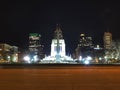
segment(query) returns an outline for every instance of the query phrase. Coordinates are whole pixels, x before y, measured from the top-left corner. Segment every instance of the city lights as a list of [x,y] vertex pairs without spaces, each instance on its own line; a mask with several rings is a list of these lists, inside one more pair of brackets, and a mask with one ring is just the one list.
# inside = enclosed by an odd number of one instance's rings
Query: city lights
[[23,59],[28,62],[30,62],[30,57],[29,56],[25,56]]
[[86,61],[85,59],[84,64],[89,64],[90,63],[87,59]]
[[73,53],[68,55],[65,54],[67,53],[65,39],[63,38],[63,34],[60,26],[58,24],[54,32],[54,36],[52,40],[51,41],[51,48],[50,55],[45,55],[44,50],[44,45],[41,44],[41,34],[37,33],[30,33],[29,36],[29,42],[28,49],[22,56],[20,52],[19,54],[18,47],[16,46],[12,46],[6,43],[0,44],[0,62],[12,62],[17,63],[19,60],[19,62],[32,63],[65,63],[69,64],[73,63],[80,64],[107,64],[111,63],[115,64],[116,63],[120,63],[120,42],[118,41],[113,41],[112,38],[112,34],[109,32],[104,32],[103,39],[104,45],[103,49],[100,45],[94,45],[92,37],[88,35],[83,33],[81,34],[80,35],[78,43]]

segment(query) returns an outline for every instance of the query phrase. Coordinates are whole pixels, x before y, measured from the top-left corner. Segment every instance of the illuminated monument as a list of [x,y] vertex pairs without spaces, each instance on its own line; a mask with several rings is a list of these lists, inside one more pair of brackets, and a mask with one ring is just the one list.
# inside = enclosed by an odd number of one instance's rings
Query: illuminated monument
[[56,58],[57,61],[61,60],[60,59],[60,58],[65,57],[65,42],[63,38],[62,32],[59,26],[57,25],[56,29],[54,33],[54,39],[52,39],[51,50],[51,56],[55,58]]
[[56,29],[54,32],[54,38],[52,39],[51,48],[51,55],[44,58],[41,62],[44,63],[64,63],[73,62],[73,59],[71,57],[67,56],[66,55],[65,44],[65,40],[63,38],[62,32],[60,26],[58,25],[57,24]]

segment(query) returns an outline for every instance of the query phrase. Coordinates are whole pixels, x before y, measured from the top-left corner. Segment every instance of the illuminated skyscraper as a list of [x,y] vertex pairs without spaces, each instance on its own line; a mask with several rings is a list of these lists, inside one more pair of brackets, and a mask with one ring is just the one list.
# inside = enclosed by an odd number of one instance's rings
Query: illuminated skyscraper
[[32,53],[37,54],[38,50],[37,48],[39,47],[40,43],[40,39],[41,35],[37,33],[30,33],[29,36],[29,51]]
[[106,49],[110,49],[112,44],[112,34],[109,32],[105,32],[103,37],[104,43],[104,48]]
[[92,41],[92,37],[88,37],[84,35],[86,34],[80,34],[80,40],[78,46],[81,47],[87,47],[85,46],[92,47],[93,46]]
[[43,58],[43,47],[45,46],[41,45],[40,41],[41,37],[41,35],[37,33],[30,33],[29,36],[29,52],[31,59],[31,61],[35,62],[34,61],[34,56],[36,59],[36,56],[38,60],[39,58],[39,60]]
[[93,45],[92,41],[92,37],[89,37],[84,34],[80,34],[80,39],[77,47],[75,51],[76,53],[76,58],[78,59],[80,56],[85,57],[92,54]]

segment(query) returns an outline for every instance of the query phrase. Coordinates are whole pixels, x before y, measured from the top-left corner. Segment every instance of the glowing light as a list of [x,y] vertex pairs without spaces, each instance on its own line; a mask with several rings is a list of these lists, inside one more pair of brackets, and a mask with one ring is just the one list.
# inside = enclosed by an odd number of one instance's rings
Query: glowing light
[[13,60],[15,62],[17,62],[17,57],[14,57]]
[[30,63],[30,57],[29,56],[25,56],[23,59],[27,62]]
[[86,60],[85,59],[84,64],[89,64],[89,62],[90,61]]
[[10,56],[6,57],[9,59],[10,59]]
[[80,36],[85,36],[85,34],[80,34]]
[[35,62],[36,60],[37,62],[38,58],[37,55],[36,55],[33,57]]
[[100,58],[99,56],[99,60],[102,60],[101,56]]
[[92,60],[92,57],[89,56],[85,59],[88,60]]
[[[57,52],[56,48],[57,46],[57,40],[55,39],[52,40],[51,49],[51,56],[56,56]],[[62,56],[65,56],[65,41],[62,39],[60,39],[59,42],[60,50],[59,54]]]
[[107,56],[103,57],[106,59],[107,59]]
[[80,56],[79,58],[80,62],[82,60],[82,56]]

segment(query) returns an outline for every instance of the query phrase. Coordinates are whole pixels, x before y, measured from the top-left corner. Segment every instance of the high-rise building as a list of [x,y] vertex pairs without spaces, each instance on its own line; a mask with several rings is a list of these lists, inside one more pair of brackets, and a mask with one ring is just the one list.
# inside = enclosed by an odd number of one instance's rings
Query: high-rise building
[[104,43],[104,48],[106,49],[110,49],[112,44],[112,34],[109,32],[105,32],[103,37]]
[[80,34],[80,39],[77,47],[75,51],[76,53],[76,58],[78,59],[80,56],[85,57],[92,54],[93,53],[91,53],[93,48],[92,37],[89,36],[89,37],[84,34]]
[[112,56],[112,51],[114,51],[112,47],[112,34],[109,32],[105,32],[103,37],[104,43],[104,50],[105,54],[104,59],[105,57],[105,63],[108,63],[110,59],[114,58]]
[[40,42],[41,40],[41,35],[37,33],[30,33],[29,36],[29,52],[31,61],[34,61],[32,62],[37,61],[33,59],[37,58],[37,60],[39,60],[43,58],[44,57],[43,50],[43,44],[42,46]]
[[37,49],[40,45],[40,41],[41,35],[37,33],[30,33],[29,36],[29,49],[30,53],[38,54],[36,53],[38,53],[38,49]]
[[85,46],[92,47],[93,46],[92,41],[92,37],[89,37],[84,34],[80,34],[80,40],[78,46],[81,47],[87,47]]

